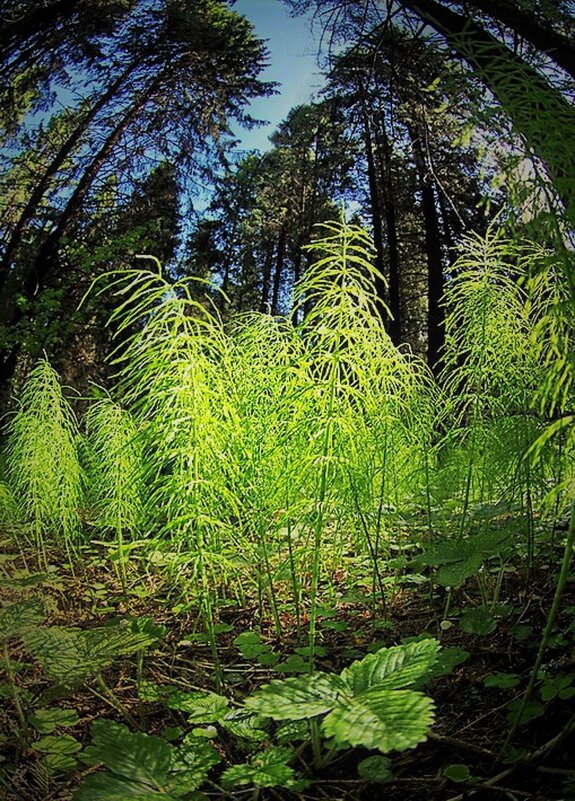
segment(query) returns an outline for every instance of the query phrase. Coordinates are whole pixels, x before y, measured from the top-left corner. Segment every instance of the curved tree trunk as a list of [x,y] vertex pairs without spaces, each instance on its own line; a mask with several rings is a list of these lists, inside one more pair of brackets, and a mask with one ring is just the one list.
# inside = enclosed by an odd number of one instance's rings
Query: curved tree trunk
[[575,78],[575,41],[548,25],[544,25],[541,19],[536,17],[532,12],[527,10],[519,3],[508,0],[467,0],[467,3],[484,12],[494,19],[498,20],[518,34],[537,49],[547,54],[551,60]]
[[435,0],[397,0],[402,6],[411,10],[446,38],[451,47],[468,63],[494,95],[510,117],[517,132],[523,136],[527,144],[546,165],[550,177],[564,205],[570,222],[575,225],[575,171],[573,163],[572,142],[575,132],[575,108],[538,72],[473,20],[456,13]]
[[[58,249],[72,222],[76,220],[86,197],[98,175],[126,130],[142,110],[143,106],[160,87],[167,76],[163,70],[138,96],[122,116],[110,133],[99,150],[85,170],[61,213],[56,227],[48,236],[40,248],[31,267],[22,278],[18,293],[29,302],[43,290],[48,276],[57,264]],[[13,287],[5,286],[0,301],[0,323],[9,328],[14,327],[23,317],[21,306],[17,304],[17,297]],[[14,346],[11,351],[5,354],[3,362],[0,366],[0,380],[9,380],[15,365],[19,346]]]

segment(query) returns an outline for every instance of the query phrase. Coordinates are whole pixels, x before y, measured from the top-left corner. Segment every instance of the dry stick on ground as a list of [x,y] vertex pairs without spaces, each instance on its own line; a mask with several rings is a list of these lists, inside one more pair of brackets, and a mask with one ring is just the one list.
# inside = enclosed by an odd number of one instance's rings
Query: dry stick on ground
[[429,732],[428,739],[456,750],[469,752],[481,756],[493,758],[495,755],[493,751],[458,739],[453,737],[440,735],[433,732]]

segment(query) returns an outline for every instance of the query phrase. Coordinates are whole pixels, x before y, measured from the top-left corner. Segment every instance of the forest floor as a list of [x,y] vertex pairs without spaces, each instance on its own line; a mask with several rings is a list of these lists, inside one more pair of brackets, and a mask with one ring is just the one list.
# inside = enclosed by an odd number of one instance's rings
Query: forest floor
[[[298,751],[298,769],[312,781],[307,789],[297,792],[276,788],[223,790],[217,783],[208,783],[195,798],[305,799],[311,801],[377,799],[423,801],[458,801],[469,798],[546,801],[575,799],[575,732],[573,728],[575,669],[575,581],[570,581],[525,721],[513,737],[513,748],[501,753],[510,724],[510,710],[524,692],[553,597],[561,549],[559,541],[549,559],[528,576],[517,566],[505,574],[494,622],[461,626],[465,611],[481,605],[472,580],[453,592],[449,613],[445,618],[446,590],[428,582],[407,582],[396,589],[385,610],[372,606],[368,587],[364,589],[365,603],[353,586],[357,576],[343,566],[338,577],[338,592],[327,600],[320,615],[318,670],[338,671],[370,651],[422,635],[434,636],[460,661],[450,673],[431,681],[425,690],[436,703],[436,718],[426,742],[412,750],[390,755],[392,778],[381,786],[357,777],[357,764],[371,753],[361,748],[343,752],[323,770],[311,770],[311,751],[305,746]],[[137,689],[144,681],[178,688],[218,691],[237,702],[270,680],[307,670],[296,649],[306,647],[305,619],[298,625],[287,605],[281,619],[283,633],[278,637],[271,615],[261,615],[257,597],[252,604],[221,606],[216,633],[223,685],[218,689],[212,649],[195,612],[177,600],[162,570],[149,569],[144,577],[129,573],[128,590],[123,592],[116,574],[97,545],[85,550],[74,575],[63,554],[48,552],[48,566],[40,569],[32,552],[23,552],[5,540],[2,550],[0,597],[3,606],[25,599],[41,598],[47,613],[43,625],[90,628],[121,618],[148,616],[167,631],[145,654],[135,679],[135,657],[118,659],[102,672],[106,685],[145,732],[175,740],[191,727],[185,715],[157,700],[143,700]],[[68,801],[82,780],[96,769],[81,763],[80,745],[70,749],[69,762],[62,771],[47,768],[44,754],[33,747],[43,732],[31,732],[24,747],[9,681],[0,687],[4,701],[0,709],[0,800],[5,801]],[[52,692],[48,679],[17,638],[9,648],[10,664],[29,722],[34,709],[58,702],[59,708],[76,712],[65,731],[85,747],[90,741],[90,725],[99,718],[123,721],[118,711],[91,679],[69,692]],[[214,742],[225,766],[246,761],[246,753],[226,731],[219,731]],[[259,655],[272,652],[274,659],[259,659],[239,644],[238,635],[258,631]]]

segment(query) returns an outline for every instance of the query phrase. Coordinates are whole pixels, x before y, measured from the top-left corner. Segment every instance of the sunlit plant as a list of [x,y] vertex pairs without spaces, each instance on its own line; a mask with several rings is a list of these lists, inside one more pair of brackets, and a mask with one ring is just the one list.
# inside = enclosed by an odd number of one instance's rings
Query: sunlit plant
[[126,581],[124,542],[126,533],[130,536],[136,532],[142,521],[144,492],[143,477],[143,459],[140,434],[129,412],[109,397],[103,397],[92,404],[85,416],[84,421],[88,436],[90,488],[95,508],[98,524],[115,532],[118,548],[118,561],[120,577],[125,591]]
[[82,473],[77,451],[78,433],[76,418],[64,394],[57,374],[45,358],[41,358],[29,374],[18,401],[18,409],[7,425],[7,456],[8,478],[22,518],[32,526],[40,552],[44,553],[44,541],[53,536],[68,547],[80,532],[80,510],[83,500]]

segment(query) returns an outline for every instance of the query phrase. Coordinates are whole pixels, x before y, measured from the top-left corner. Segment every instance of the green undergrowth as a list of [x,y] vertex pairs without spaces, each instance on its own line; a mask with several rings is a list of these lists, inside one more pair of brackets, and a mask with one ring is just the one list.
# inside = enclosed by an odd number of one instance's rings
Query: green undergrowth
[[[541,747],[557,747],[558,735],[569,736],[569,715],[575,691],[575,672],[568,656],[575,645],[575,598],[571,589],[564,609],[553,628],[551,642],[528,705],[520,708],[544,619],[541,611],[553,590],[554,570],[540,571],[524,605],[527,590],[516,574],[506,573],[500,592],[506,600],[485,607],[471,576],[454,592],[450,612],[444,617],[445,588],[432,584],[432,566],[420,566],[420,582],[405,584],[386,613],[369,614],[369,588],[351,598],[359,571],[341,579],[342,595],[332,601],[320,587],[314,671],[310,672],[307,634],[285,618],[283,636],[277,637],[271,615],[258,621],[256,605],[221,608],[222,620],[209,631],[195,612],[183,609],[161,581],[162,568],[151,569],[145,581],[136,585],[132,572],[126,593],[119,578],[105,564],[101,546],[83,549],[83,575],[73,576],[68,565],[56,566],[57,551],[48,552],[48,570],[33,572],[16,552],[6,558],[0,586],[6,603],[0,612],[4,703],[0,717],[0,776],[11,798],[99,799],[138,798],[195,799],[252,797],[320,800],[328,792],[334,797],[372,798],[382,784],[391,799],[405,797],[405,779],[411,776],[416,799],[418,784],[439,793],[485,781],[491,771],[518,771],[520,791],[526,770],[536,771]],[[217,683],[210,642],[213,635],[222,665],[221,682]],[[504,747],[504,733],[517,721],[518,742]],[[568,769],[553,778],[557,793],[565,791]]]
[[[353,617],[367,619],[384,636],[395,609],[415,592],[436,608],[433,636],[456,629],[469,637],[493,637],[502,627],[526,634],[517,593],[528,593],[540,573],[557,581],[552,596],[545,595],[543,625],[527,634],[540,644],[528,680],[505,721],[510,742],[545,700],[533,698],[540,680],[550,700],[571,694],[570,672],[545,666],[568,587],[575,523],[569,511],[573,496],[573,310],[561,273],[545,249],[508,240],[497,230],[466,240],[446,289],[446,344],[439,379],[435,379],[422,360],[391,342],[373,285],[378,276],[369,239],[361,228],[335,223],[323,226],[309,249],[314,261],[294,291],[301,323],[254,313],[223,323],[206,285],[193,277],[169,282],[160,268],[116,271],[93,286],[113,305],[113,385],[82,400],[63,386],[47,359],[37,361],[5,427],[5,476],[0,488],[0,521],[23,561],[34,551],[40,576],[47,574],[53,549],[59,548],[71,577],[82,574],[87,557],[112,570],[119,589],[106,614],[118,613],[121,603],[161,596],[174,615],[192,615],[194,624],[181,641],[206,648],[220,717],[198,723],[231,731],[223,708],[286,726],[305,720],[313,764],[320,770],[346,746],[383,752],[366,756],[360,777],[388,776],[388,751],[414,747],[428,734],[433,706],[416,681],[391,686],[374,660],[388,657],[353,653]],[[219,752],[205,732],[160,740],[143,727],[144,699],[135,714],[106,683],[105,674],[116,658],[131,657],[140,682],[147,650],[164,635],[146,616],[95,628],[37,627],[31,606],[21,607],[23,647],[56,686],[74,678],[104,699],[123,723],[94,725],[92,757],[109,772],[95,774],[78,797],[105,801],[125,797],[192,797],[209,778]],[[245,762],[229,764],[221,774],[218,793],[244,784],[255,794],[274,785],[298,793],[300,747],[272,739],[266,751],[249,751]],[[227,617],[245,610],[248,624],[234,634],[234,650],[260,670],[294,675],[239,699],[228,697]],[[18,690],[18,669],[5,649],[4,663],[22,749],[30,747],[32,726]],[[328,632],[349,637],[349,666],[323,670]],[[78,747],[66,738],[59,757],[49,732],[38,752],[76,764]],[[117,754],[133,765],[135,752],[144,754],[145,773],[132,775]],[[473,783],[458,762],[445,780]],[[91,594],[94,611],[108,593],[105,582]],[[371,670],[385,682],[371,688],[361,676]],[[269,738],[265,726],[253,741]],[[302,699],[298,718],[294,698]]]

